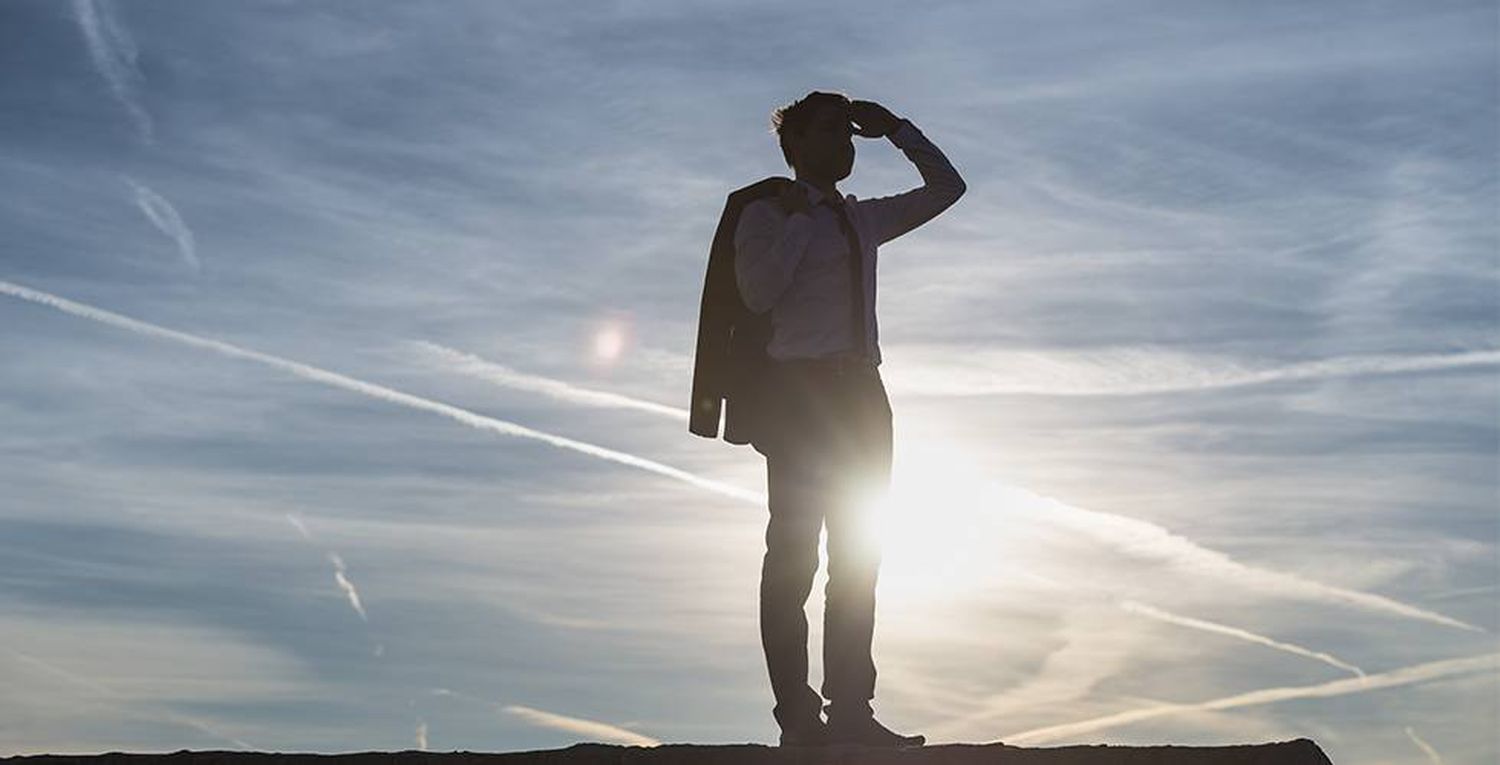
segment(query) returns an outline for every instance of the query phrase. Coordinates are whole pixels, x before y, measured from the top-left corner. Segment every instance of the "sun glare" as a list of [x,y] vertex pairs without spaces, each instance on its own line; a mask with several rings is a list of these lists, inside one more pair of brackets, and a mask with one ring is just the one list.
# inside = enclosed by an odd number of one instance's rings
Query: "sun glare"
[[977,585],[983,584],[1002,562],[993,516],[1000,508],[990,507],[994,495],[978,467],[958,450],[927,444],[918,444],[897,452],[889,493],[873,500],[872,529],[883,547],[881,594],[952,598],[971,594]]

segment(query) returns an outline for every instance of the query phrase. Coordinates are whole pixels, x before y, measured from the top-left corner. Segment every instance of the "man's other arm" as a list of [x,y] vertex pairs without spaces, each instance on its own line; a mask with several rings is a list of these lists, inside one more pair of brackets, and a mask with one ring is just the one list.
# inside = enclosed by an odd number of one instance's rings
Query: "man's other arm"
[[736,278],[741,297],[752,312],[758,314],[769,310],[779,299],[791,281],[793,274],[805,252],[812,235],[812,218],[804,213],[785,214],[773,198],[757,200],[746,205],[741,212],[734,237]]
[[856,202],[873,223],[880,245],[912,230],[935,217],[959,199],[966,190],[965,182],[943,153],[908,120],[903,119],[897,129],[888,134],[889,139],[916,167],[923,180],[923,186],[895,195],[862,200]]

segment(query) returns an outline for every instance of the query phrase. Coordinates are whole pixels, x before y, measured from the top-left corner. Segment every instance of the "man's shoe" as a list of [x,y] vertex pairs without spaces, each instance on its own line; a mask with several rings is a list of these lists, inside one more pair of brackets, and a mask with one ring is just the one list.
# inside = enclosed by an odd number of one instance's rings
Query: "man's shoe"
[[827,727],[821,718],[813,718],[811,721],[781,730],[779,746],[821,746],[827,743]]
[[845,718],[831,718],[827,726],[826,739],[828,744],[853,744],[882,747],[919,747],[925,745],[925,735],[904,735],[893,732],[870,716],[856,716]]

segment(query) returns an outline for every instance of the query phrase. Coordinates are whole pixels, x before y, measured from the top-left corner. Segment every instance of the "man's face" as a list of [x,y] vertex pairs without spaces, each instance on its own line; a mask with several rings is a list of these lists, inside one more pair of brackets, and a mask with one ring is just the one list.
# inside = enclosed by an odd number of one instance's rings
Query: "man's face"
[[819,107],[805,133],[794,138],[796,163],[799,170],[806,175],[836,181],[842,180],[851,174],[856,151],[852,140],[853,130],[847,105],[826,104]]

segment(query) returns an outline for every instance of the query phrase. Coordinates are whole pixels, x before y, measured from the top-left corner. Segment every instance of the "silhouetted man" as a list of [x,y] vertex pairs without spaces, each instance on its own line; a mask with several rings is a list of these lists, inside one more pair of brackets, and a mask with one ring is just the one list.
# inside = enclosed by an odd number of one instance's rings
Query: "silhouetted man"
[[[922,745],[925,737],[897,735],[876,721],[871,707],[877,675],[871,655],[880,548],[870,531],[870,500],[888,487],[892,452],[891,408],[878,370],[880,354],[875,310],[877,247],[916,228],[952,205],[965,192],[965,183],[940,150],[909,121],[870,101],[851,100],[838,93],[814,92],[772,114],[786,163],[795,171],[795,180],[742,206],[734,230],[734,277],[745,307],[754,314],[770,316],[765,368],[756,381],[757,417],[750,439],[767,461],[769,518],[760,590],[761,633],[783,745],[841,743],[899,746]],[[916,166],[924,185],[899,194],[863,200],[840,194],[835,184],[851,174],[855,155],[853,136],[888,138]],[[806,603],[819,562],[819,536],[826,521],[828,560],[821,697],[808,684]],[[828,700],[826,725],[822,718],[824,697]]]

